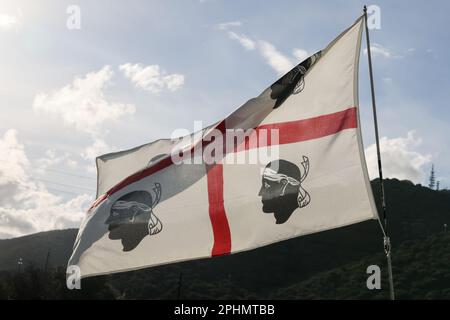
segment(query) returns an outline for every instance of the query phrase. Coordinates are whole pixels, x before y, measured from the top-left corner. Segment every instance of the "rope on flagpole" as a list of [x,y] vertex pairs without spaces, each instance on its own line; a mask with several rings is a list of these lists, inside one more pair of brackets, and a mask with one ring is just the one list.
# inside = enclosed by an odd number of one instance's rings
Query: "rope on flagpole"
[[377,115],[376,108],[375,95],[373,75],[371,53],[369,34],[369,31],[367,23],[367,8],[368,7],[364,6],[364,18],[366,35],[367,47],[367,51],[371,89],[372,106],[373,112],[375,132],[376,141],[376,145],[378,165],[380,184],[380,195],[382,211],[383,217],[384,229],[380,221],[380,228],[381,226],[383,231],[384,237],[384,250],[386,255],[388,267],[389,282],[390,292],[390,299],[395,301],[395,294],[394,290],[392,269],[391,254],[391,248],[390,239],[388,233],[388,226],[386,212],[386,208],[384,187],[383,178],[381,158],[380,152],[379,137]]

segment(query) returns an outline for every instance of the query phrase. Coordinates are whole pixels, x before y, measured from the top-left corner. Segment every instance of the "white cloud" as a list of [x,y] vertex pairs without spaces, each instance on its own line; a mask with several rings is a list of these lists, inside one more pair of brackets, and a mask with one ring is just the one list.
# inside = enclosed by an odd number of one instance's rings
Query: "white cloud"
[[92,135],[97,135],[102,132],[102,125],[111,121],[116,121],[125,116],[135,113],[135,105],[109,101],[105,96],[104,90],[111,85],[111,79],[113,76],[113,72],[109,66],[105,66],[101,69],[87,74],[82,78],[76,77],[71,84],[65,86],[60,89],[50,93],[40,93],[35,96],[33,103],[33,109],[37,112],[46,113],[61,119],[64,124],[75,127],[79,131],[88,133]]
[[97,138],[91,146],[88,146],[82,154],[82,157],[86,159],[87,160],[89,160],[94,161],[97,156],[111,152],[115,150],[115,148],[108,146],[108,145],[104,140]]
[[232,31],[226,31],[229,27],[241,26],[243,24],[239,21],[235,21],[233,22],[224,23],[216,25],[216,28],[227,32],[227,34],[230,39],[238,41],[245,50],[253,50],[258,49],[258,51],[263,57],[266,63],[280,75],[285,73],[292,69],[295,65],[309,57],[308,51],[298,48],[294,48],[292,52],[294,59],[283,54],[272,44],[267,41],[261,40],[254,40],[246,35],[237,33]]
[[260,40],[258,41],[258,45],[260,52],[265,59],[268,64],[279,74],[283,74],[287,72],[294,67],[294,63],[287,57],[280,52],[271,44],[269,42]]
[[68,152],[63,155],[57,155],[56,150],[54,149],[47,149],[45,152],[45,157],[37,160],[38,166],[38,171],[45,171],[46,168],[54,166],[61,163],[66,160],[69,156]]
[[19,193],[17,201],[24,201],[24,206],[17,208],[0,206],[0,236],[4,238],[8,238],[20,236],[27,234],[57,229],[72,228],[79,226],[85,212],[92,200],[92,197],[86,194],[78,196],[67,201],[62,201],[61,198],[50,193],[44,189],[29,187],[31,188],[20,188],[17,193]]
[[[373,43],[370,47],[372,56],[375,57],[383,57],[388,59],[395,58],[401,58],[404,56],[394,54],[391,50],[377,43]],[[368,55],[367,54],[367,49],[368,48],[364,49],[364,54]]]
[[88,161],[90,163],[84,167],[85,171],[91,174],[95,174],[97,171],[95,160],[97,156],[104,154],[116,151],[117,149],[108,145],[104,140],[99,138],[95,138],[93,144],[85,148],[83,152],[81,153],[81,157]]
[[232,22],[227,22],[218,24],[214,27],[219,30],[226,31],[228,36],[230,39],[238,41],[243,48],[247,50],[254,50],[256,46],[256,42],[244,34],[239,34],[235,32],[231,31],[227,31],[229,29],[232,27],[238,27],[242,26],[242,22],[240,21],[230,21]]
[[67,166],[72,169],[76,169],[78,166],[78,162],[75,160],[71,159],[67,159],[66,162]]
[[297,48],[296,48],[294,49],[293,50],[293,56],[299,61],[297,62],[301,62],[303,61],[311,55],[305,50]]
[[254,50],[255,48],[255,42],[243,34],[240,35],[230,31],[228,33],[229,38],[235,40],[236,40],[247,50]]
[[240,27],[242,26],[242,22],[240,21],[232,21],[230,22],[220,23],[215,26],[216,29],[221,30],[226,30],[230,28],[231,27]]
[[[287,56],[280,52],[274,45],[267,41],[261,40],[254,40],[244,34],[238,34],[232,31],[227,31],[228,37],[233,40],[237,40],[245,50],[253,50],[258,49],[258,51],[263,57],[266,63],[280,75],[284,74],[293,68],[297,64],[308,58],[309,55],[307,51],[303,49],[295,48],[292,51],[293,58]],[[230,22],[217,25],[219,30],[227,30],[231,26],[242,26],[238,20],[234,22]]]
[[26,180],[25,168],[29,166],[29,161],[25,154],[23,146],[19,144],[16,137],[17,133],[15,130],[9,129],[3,136],[0,140],[0,185],[6,184],[10,182],[18,181],[22,182]]
[[10,14],[0,13],[0,31],[6,31],[15,30],[17,31],[22,24],[22,14],[19,10],[17,14]]
[[[380,142],[381,157],[383,168],[383,173],[384,177],[387,177],[410,180],[416,183],[421,183],[424,178],[423,166],[431,161],[431,155],[423,155],[415,149],[423,142],[420,138],[415,138],[415,131],[408,132],[406,137],[399,137],[390,139],[386,137],[381,137]],[[365,149],[365,152],[370,179],[378,178],[378,170],[376,149],[376,145],[374,144]]]
[[125,77],[129,78],[137,87],[154,93],[158,93],[166,89],[173,92],[181,88],[184,84],[184,75],[180,74],[168,74],[157,65],[144,66],[141,64],[135,64],[127,63],[119,66],[119,68],[123,73]]
[[170,74],[172,75],[168,75],[163,78],[168,90],[173,92],[177,90],[183,86],[184,84],[184,76],[180,74]]
[[393,84],[392,83],[392,78],[388,77],[383,77],[382,79],[384,83],[388,84],[389,85]]
[[61,197],[52,193],[41,183],[34,182],[29,174],[30,170],[30,163],[23,145],[17,140],[17,134],[15,130],[8,130],[0,139],[0,237],[15,237],[30,233],[78,226],[88,206],[93,199],[87,194],[76,196],[66,201]]

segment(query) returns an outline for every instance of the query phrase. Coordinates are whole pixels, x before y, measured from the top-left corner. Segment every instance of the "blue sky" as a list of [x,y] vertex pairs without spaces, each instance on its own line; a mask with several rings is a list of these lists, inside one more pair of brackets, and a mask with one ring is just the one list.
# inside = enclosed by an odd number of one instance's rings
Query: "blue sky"
[[[84,210],[95,194],[95,156],[106,152],[134,147],[171,134],[177,128],[193,129],[194,120],[201,120],[207,125],[225,116],[276,80],[287,63],[298,63],[300,57],[323,48],[362,13],[363,1],[236,1],[214,0],[154,1],[8,1],[0,0],[0,217],[0,239],[48,229],[78,226]],[[442,187],[450,187],[450,143],[447,138],[450,118],[449,102],[449,54],[447,16],[450,5],[447,1],[435,1],[432,6],[420,1],[378,1],[366,4],[379,6],[381,14],[381,29],[371,31],[375,81],[386,176],[410,179],[417,183],[425,183],[433,162]],[[365,147],[372,177],[374,170],[374,140],[366,55],[362,54],[360,66],[360,100]],[[69,30],[66,25],[69,15],[66,11],[70,4],[80,7],[81,29]],[[85,105],[83,110],[73,110],[74,105]],[[91,109],[94,115],[87,117]]]

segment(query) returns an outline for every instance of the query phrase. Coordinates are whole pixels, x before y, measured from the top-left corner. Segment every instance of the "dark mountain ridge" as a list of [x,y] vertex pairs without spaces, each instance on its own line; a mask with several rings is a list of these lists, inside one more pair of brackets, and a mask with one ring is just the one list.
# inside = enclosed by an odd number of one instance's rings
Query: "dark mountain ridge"
[[[192,298],[204,297],[199,292],[207,292],[209,298],[226,297],[268,297],[295,283],[301,283],[324,272],[338,270],[344,266],[372,257],[382,257],[383,247],[382,235],[378,222],[372,220],[341,228],[318,233],[281,242],[251,251],[226,256],[167,265],[119,274],[97,277],[114,288],[119,297],[127,298],[173,298],[178,285],[179,274],[183,273],[184,294],[189,298],[187,287]],[[389,225],[395,261],[395,250],[407,241],[418,241],[442,232],[444,223],[450,224],[450,192],[446,190],[438,191],[396,179],[386,179],[385,186]],[[65,266],[70,255],[77,230],[69,229],[35,234],[28,236],[0,241],[0,270],[17,270],[17,260],[22,257],[25,266],[32,266],[43,269],[46,263],[47,253],[50,249],[48,268]],[[372,181],[375,199],[379,199],[379,180]],[[361,272],[365,277],[365,269]],[[86,278],[85,282],[92,281]]]

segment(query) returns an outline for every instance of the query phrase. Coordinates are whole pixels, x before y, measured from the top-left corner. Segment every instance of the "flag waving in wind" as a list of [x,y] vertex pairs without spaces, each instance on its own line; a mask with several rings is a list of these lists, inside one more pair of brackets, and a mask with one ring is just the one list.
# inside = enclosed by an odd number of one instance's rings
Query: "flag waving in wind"
[[[298,236],[344,226],[377,217],[363,152],[358,109],[358,64],[364,19],[360,18],[325,48],[299,64],[255,98],[251,99],[222,121],[178,140],[164,139],[129,150],[97,157],[98,177],[97,199],[89,210],[80,228],[69,264],[79,266],[82,277],[130,270],[174,262],[220,255],[248,250]],[[232,147],[227,143],[231,134]],[[205,154],[214,160],[209,162]]]

